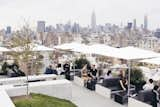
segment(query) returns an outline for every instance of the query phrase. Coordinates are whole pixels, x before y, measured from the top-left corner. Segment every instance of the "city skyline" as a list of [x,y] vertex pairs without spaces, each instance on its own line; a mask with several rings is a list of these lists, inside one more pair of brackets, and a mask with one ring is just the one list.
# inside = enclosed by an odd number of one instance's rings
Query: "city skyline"
[[57,23],[63,23],[63,24],[69,21],[73,22],[72,23],[76,22],[83,26],[87,26],[90,25],[90,18],[93,10],[95,11],[96,17],[96,21],[97,25],[100,24],[110,23],[119,25],[123,22],[123,25],[127,25],[127,22],[133,21],[133,19],[136,19],[136,23],[137,27],[140,27],[141,23],[142,25],[144,21],[144,15],[147,14],[148,16],[148,28],[151,29],[155,29],[159,27],[160,27],[160,22],[159,20],[160,16],[159,11],[160,9],[158,0],[154,0],[154,2],[150,0],[146,1],[146,0],[137,1],[139,0],[121,0],[119,1],[113,0],[62,0],[27,0],[28,1],[22,0],[0,0],[0,13],[1,11],[0,18],[0,28],[3,28],[7,26],[13,26],[13,28],[15,28],[19,27],[24,24],[24,19],[28,21],[31,26],[36,27],[36,22],[39,20],[43,20],[47,22],[47,24],[51,25],[55,25]]

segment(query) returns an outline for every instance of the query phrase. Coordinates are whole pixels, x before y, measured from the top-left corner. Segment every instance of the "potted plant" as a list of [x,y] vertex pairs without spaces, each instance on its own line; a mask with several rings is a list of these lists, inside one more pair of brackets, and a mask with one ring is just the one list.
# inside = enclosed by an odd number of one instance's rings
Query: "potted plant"
[[135,85],[136,91],[137,92],[143,89],[143,85],[147,82],[144,81],[144,76],[141,70],[141,69],[136,68],[132,68],[131,71],[131,84]]
[[85,65],[87,64],[87,68],[90,68],[90,63],[85,57],[81,57],[78,59],[76,59],[74,63],[75,63],[76,67],[76,69],[82,69],[84,66]]

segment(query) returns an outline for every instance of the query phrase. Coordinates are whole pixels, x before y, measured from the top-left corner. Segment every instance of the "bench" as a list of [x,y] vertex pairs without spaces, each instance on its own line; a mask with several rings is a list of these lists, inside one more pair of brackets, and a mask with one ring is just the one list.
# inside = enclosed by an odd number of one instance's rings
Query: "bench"
[[[45,81],[35,82],[29,83],[29,93],[35,93],[42,94],[55,97],[68,100],[71,100],[72,96],[72,86],[71,82],[68,82],[70,81],[63,79],[65,80],[61,80]],[[27,94],[27,85],[25,84],[23,85],[4,85],[0,86],[0,89],[5,90],[7,93],[9,97],[22,96]],[[6,107],[8,106],[3,106]]]
[[[125,91],[121,89],[119,83],[120,78],[107,78],[109,79],[104,79],[102,83],[101,84],[97,84],[96,87],[96,92],[101,95],[108,98],[112,98],[115,94],[120,92],[124,92]],[[131,84],[130,91],[134,91],[135,89],[136,88],[132,85]]]
[[142,90],[140,91],[139,92],[137,100],[138,98],[138,100],[148,104],[152,104],[151,103],[153,97],[153,93],[152,90]]
[[[0,85],[15,84],[22,84],[27,82],[27,77],[16,77],[12,78],[6,78],[0,79]],[[42,81],[47,80],[52,80],[57,78],[58,77],[54,74],[48,74],[50,75],[42,74],[44,75],[39,75],[35,76],[37,75],[29,76],[28,77],[28,82]]]
[[138,100],[134,98],[131,98],[131,96],[128,100],[128,107],[152,107],[152,106],[148,104]]

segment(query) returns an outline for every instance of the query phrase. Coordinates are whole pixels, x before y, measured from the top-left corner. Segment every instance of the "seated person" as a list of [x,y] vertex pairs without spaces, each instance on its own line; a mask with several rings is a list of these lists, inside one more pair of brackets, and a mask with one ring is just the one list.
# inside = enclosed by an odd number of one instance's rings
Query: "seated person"
[[118,76],[121,78],[125,77],[125,71],[121,70],[120,71]]
[[120,88],[125,91],[127,91],[128,87],[128,82],[126,78],[127,77],[121,77],[120,82],[119,80],[120,85]]
[[7,75],[10,77],[18,77],[18,76],[12,69],[8,68],[6,68],[7,72]]
[[5,75],[7,75],[7,70],[8,64],[9,63],[5,62],[4,63],[2,66],[2,70]]
[[62,69],[61,64],[58,64],[57,66],[57,70],[56,68],[58,75],[60,75],[64,74],[64,70]]
[[151,79],[149,79],[148,83],[146,83],[143,87],[144,90],[150,90],[154,88],[153,80]]
[[112,71],[111,70],[107,70],[109,71],[105,74],[104,79],[110,78],[114,77],[112,75]]
[[156,85],[155,85],[152,91],[153,93],[152,102],[151,100],[151,105],[154,107],[158,107],[158,103],[160,102],[159,98],[159,94],[158,91],[159,87]]
[[13,65],[12,71],[16,74],[18,75],[16,76],[25,76],[25,73],[24,73],[20,70],[18,65]]
[[95,66],[94,64],[90,70],[90,72],[88,76],[92,78],[93,79],[97,79],[97,73],[98,75],[97,70],[95,67]]
[[86,87],[88,79],[89,79],[87,72],[87,64],[82,68],[81,75],[81,76],[84,81],[84,86]]
[[46,68],[45,74],[53,74],[54,70],[53,72],[52,65],[48,65],[50,66]]

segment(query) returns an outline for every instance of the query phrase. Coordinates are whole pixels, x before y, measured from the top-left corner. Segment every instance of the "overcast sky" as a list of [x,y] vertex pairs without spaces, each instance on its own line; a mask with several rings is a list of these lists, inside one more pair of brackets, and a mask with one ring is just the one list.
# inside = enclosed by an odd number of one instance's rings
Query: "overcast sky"
[[0,29],[7,26],[8,25],[12,26],[15,28],[20,27],[23,23],[25,18],[32,26],[36,26],[36,21],[39,20],[44,20],[49,24],[55,25],[57,23],[65,23],[70,20],[72,22],[77,22],[84,26],[90,25],[91,14],[93,10],[95,10],[97,19],[97,24],[113,23],[119,25],[122,21],[124,25],[125,23],[126,25],[127,21],[132,21],[135,17],[137,20],[137,25],[139,25],[139,27],[142,22],[143,24],[144,15],[147,14],[148,16],[149,24],[149,28],[153,29],[159,27],[160,27],[160,0],[0,0]]

